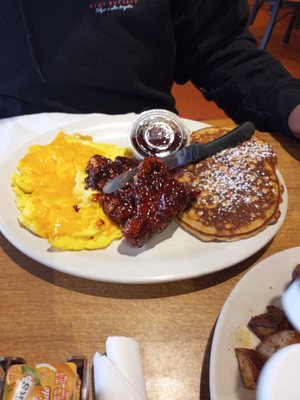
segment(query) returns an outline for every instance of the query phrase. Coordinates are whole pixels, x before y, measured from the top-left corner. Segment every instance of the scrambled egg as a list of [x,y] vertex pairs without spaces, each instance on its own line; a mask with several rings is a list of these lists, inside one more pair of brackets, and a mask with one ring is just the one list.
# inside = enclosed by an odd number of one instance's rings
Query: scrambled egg
[[96,154],[112,159],[118,155],[123,156],[130,156],[130,150],[119,146],[108,144],[98,144],[93,142],[91,137],[78,134],[68,135],[61,131],[49,145],[34,145],[29,148],[27,155],[18,162],[18,172],[12,176],[12,187],[15,192],[17,206],[20,211],[19,222],[30,231],[39,236],[47,239],[52,246],[66,250],[75,250],[105,248],[114,240],[121,238],[121,230],[104,213],[98,201],[92,201],[97,192],[90,189],[85,189],[86,167],[89,159]]

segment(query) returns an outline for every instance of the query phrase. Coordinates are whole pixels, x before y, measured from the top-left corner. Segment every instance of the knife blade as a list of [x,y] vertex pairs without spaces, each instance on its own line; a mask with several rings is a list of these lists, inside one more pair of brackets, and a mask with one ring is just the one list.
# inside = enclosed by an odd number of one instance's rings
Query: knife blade
[[[168,156],[160,159],[166,164],[169,169],[173,169],[183,165],[199,161],[220,151],[249,139],[255,131],[255,127],[252,122],[246,121],[231,131],[215,140],[205,144],[201,144],[197,142],[185,147],[178,151]],[[131,181],[137,172],[138,167],[135,167],[119,175],[108,182],[106,184],[103,188],[103,193],[109,194],[125,186],[129,182]]]

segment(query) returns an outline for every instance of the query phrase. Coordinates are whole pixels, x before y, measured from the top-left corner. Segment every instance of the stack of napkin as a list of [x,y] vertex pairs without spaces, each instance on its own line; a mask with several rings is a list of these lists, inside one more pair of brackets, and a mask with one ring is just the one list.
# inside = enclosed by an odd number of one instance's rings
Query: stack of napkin
[[96,400],[147,400],[147,396],[139,347],[138,343],[133,339],[126,337],[114,336],[107,338],[106,345],[106,354],[102,355],[96,351],[93,360],[94,380],[95,396]]

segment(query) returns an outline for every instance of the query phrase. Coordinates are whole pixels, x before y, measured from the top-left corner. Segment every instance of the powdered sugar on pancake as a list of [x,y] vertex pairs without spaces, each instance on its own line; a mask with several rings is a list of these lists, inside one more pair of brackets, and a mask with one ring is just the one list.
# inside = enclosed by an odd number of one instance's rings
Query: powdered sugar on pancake
[[280,195],[280,189],[275,170],[277,163],[277,156],[275,151],[270,145],[259,139],[252,137],[252,138],[234,147],[226,149],[198,163],[187,166],[176,173],[177,179],[185,183],[193,190],[197,192],[197,199],[192,208],[185,213],[189,221],[206,226],[213,231],[218,232],[226,230],[229,236],[234,232],[257,221],[265,221],[271,216],[278,205],[278,199]]

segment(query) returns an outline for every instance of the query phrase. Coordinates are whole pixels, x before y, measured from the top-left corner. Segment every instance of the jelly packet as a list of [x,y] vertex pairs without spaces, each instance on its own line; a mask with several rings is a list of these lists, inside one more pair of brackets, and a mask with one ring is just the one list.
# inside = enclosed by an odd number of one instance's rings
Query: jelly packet
[[75,362],[69,361],[62,363],[45,363],[33,364],[17,363],[9,366],[6,371],[4,383],[2,390],[2,400],[83,400],[81,394],[81,380],[78,369],[78,366]]

